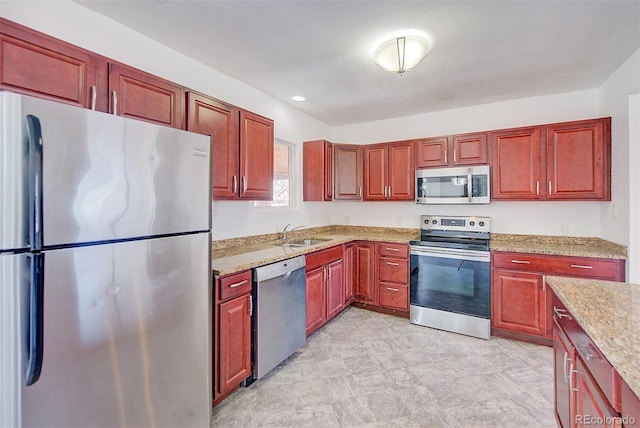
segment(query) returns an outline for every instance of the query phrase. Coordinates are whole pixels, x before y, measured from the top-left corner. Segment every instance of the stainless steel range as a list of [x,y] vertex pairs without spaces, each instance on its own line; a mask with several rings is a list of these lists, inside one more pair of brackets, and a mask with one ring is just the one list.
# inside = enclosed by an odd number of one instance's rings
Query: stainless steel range
[[491,331],[490,314],[490,263],[489,241],[490,219],[486,217],[432,216],[421,216],[421,240],[410,242],[410,321],[415,324],[454,332],[489,340]]

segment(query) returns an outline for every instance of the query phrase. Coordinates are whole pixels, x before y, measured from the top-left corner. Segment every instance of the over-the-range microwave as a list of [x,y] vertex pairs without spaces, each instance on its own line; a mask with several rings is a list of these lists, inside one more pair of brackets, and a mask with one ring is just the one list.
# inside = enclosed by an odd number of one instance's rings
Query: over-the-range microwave
[[478,166],[422,169],[416,171],[416,203],[421,204],[490,204],[490,168],[487,164]]

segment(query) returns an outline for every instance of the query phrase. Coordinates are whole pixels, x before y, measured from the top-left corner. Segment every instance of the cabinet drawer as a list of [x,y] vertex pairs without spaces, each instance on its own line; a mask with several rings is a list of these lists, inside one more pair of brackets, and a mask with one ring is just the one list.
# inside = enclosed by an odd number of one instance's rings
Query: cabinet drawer
[[229,275],[219,278],[220,290],[220,299],[221,301],[225,300],[248,293],[252,292],[252,275],[250,269],[236,274]]
[[382,256],[397,258],[408,258],[409,250],[409,246],[405,244],[385,243],[379,243],[379,255]]
[[611,280],[624,280],[624,260],[559,256],[553,256],[537,255],[522,253],[505,253],[495,252],[493,255],[493,266],[496,267],[540,272],[552,275],[565,275],[575,277],[580,277],[597,278]]
[[343,257],[343,246],[339,244],[338,246],[308,254],[306,256],[306,272],[309,272],[319,267],[330,263]]
[[[619,412],[621,407],[621,377],[605,357],[592,340],[577,322],[554,293],[552,301],[553,305],[554,317],[559,325],[565,332],[588,370],[602,391],[604,395],[615,410]],[[561,317],[557,316],[560,312]]]
[[403,310],[409,310],[408,299],[408,287],[394,284],[389,284],[381,282],[379,285],[379,302],[381,306]]
[[404,259],[389,258],[385,257],[379,257],[379,277],[380,281],[387,281],[397,283],[404,285],[408,285],[408,261]]

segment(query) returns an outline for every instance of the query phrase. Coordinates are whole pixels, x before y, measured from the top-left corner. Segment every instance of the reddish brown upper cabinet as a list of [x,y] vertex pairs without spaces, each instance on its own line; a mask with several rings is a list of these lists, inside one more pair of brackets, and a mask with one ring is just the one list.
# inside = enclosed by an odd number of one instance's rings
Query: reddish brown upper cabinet
[[184,92],[183,87],[176,84],[140,70],[118,63],[110,63],[109,68],[109,100],[110,112],[121,116],[150,122],[171,127],[183,129],[184,105]]
[[273,200],[274,156],[274,121],[264,117],[241,109],[240,116],[240,169],[239,173],[240,179],[239,197],[243,199],[256,200]]
[[424,168],[486,164],[489,162],[487,137],[487,133],[472,133],[415,140],[415,166],[419,169]]
[[545,127],[547,148],[547,199],[560,199],[569,200],[574,199],[587,200],[610,200],[611,148],[611,118],[598,119],[550,125]]
[[492,152],[492,200],[610,200],[611,150],[610,118],[596,119],[490,132]]
[[382,200],[413,200],[415,195],[414,172],[414,150],[412,141],[385,143],[364,146],[363,151],[364,165],[363,190],[363,199],[371,201]]
[[97,77],[96,72],[98,57],[90,52],[7,20],[0,17],[0,88],[15,92],[89,108],[97,108]]
[[187,92],[187,130],[212,136],[212,193],[214,200],[235,200],[239,199],[272,200],[273,172],[273,121],[196,92],[191,91]]
[[231,105],[224,103],[201,94],[190,91],[187,95],[187,130],[212,136],[212,195],[214,199],[235,199],[238,195],[239,183],[238,176],[240,155],[239,138],[239,125],[240,109]]
[[333,151],[334,173],[333,181],[334,183],[333,200],[362,200],[363,155],[362,146],[345,144],[333,144]]
[[333,144],[324,140],[318,140],[314,141],[308,141],[303,143],[303,201],[331,201],[333,198]]

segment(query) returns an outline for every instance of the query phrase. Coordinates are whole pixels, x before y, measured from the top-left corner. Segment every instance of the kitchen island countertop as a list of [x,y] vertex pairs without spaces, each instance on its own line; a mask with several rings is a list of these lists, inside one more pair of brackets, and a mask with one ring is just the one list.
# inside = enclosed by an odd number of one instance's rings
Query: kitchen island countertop
[[640,397],[640,285],[627,283],[551,276],[547,276],[546,280],[554,292],[608,360],[629,386],[636,396]]

